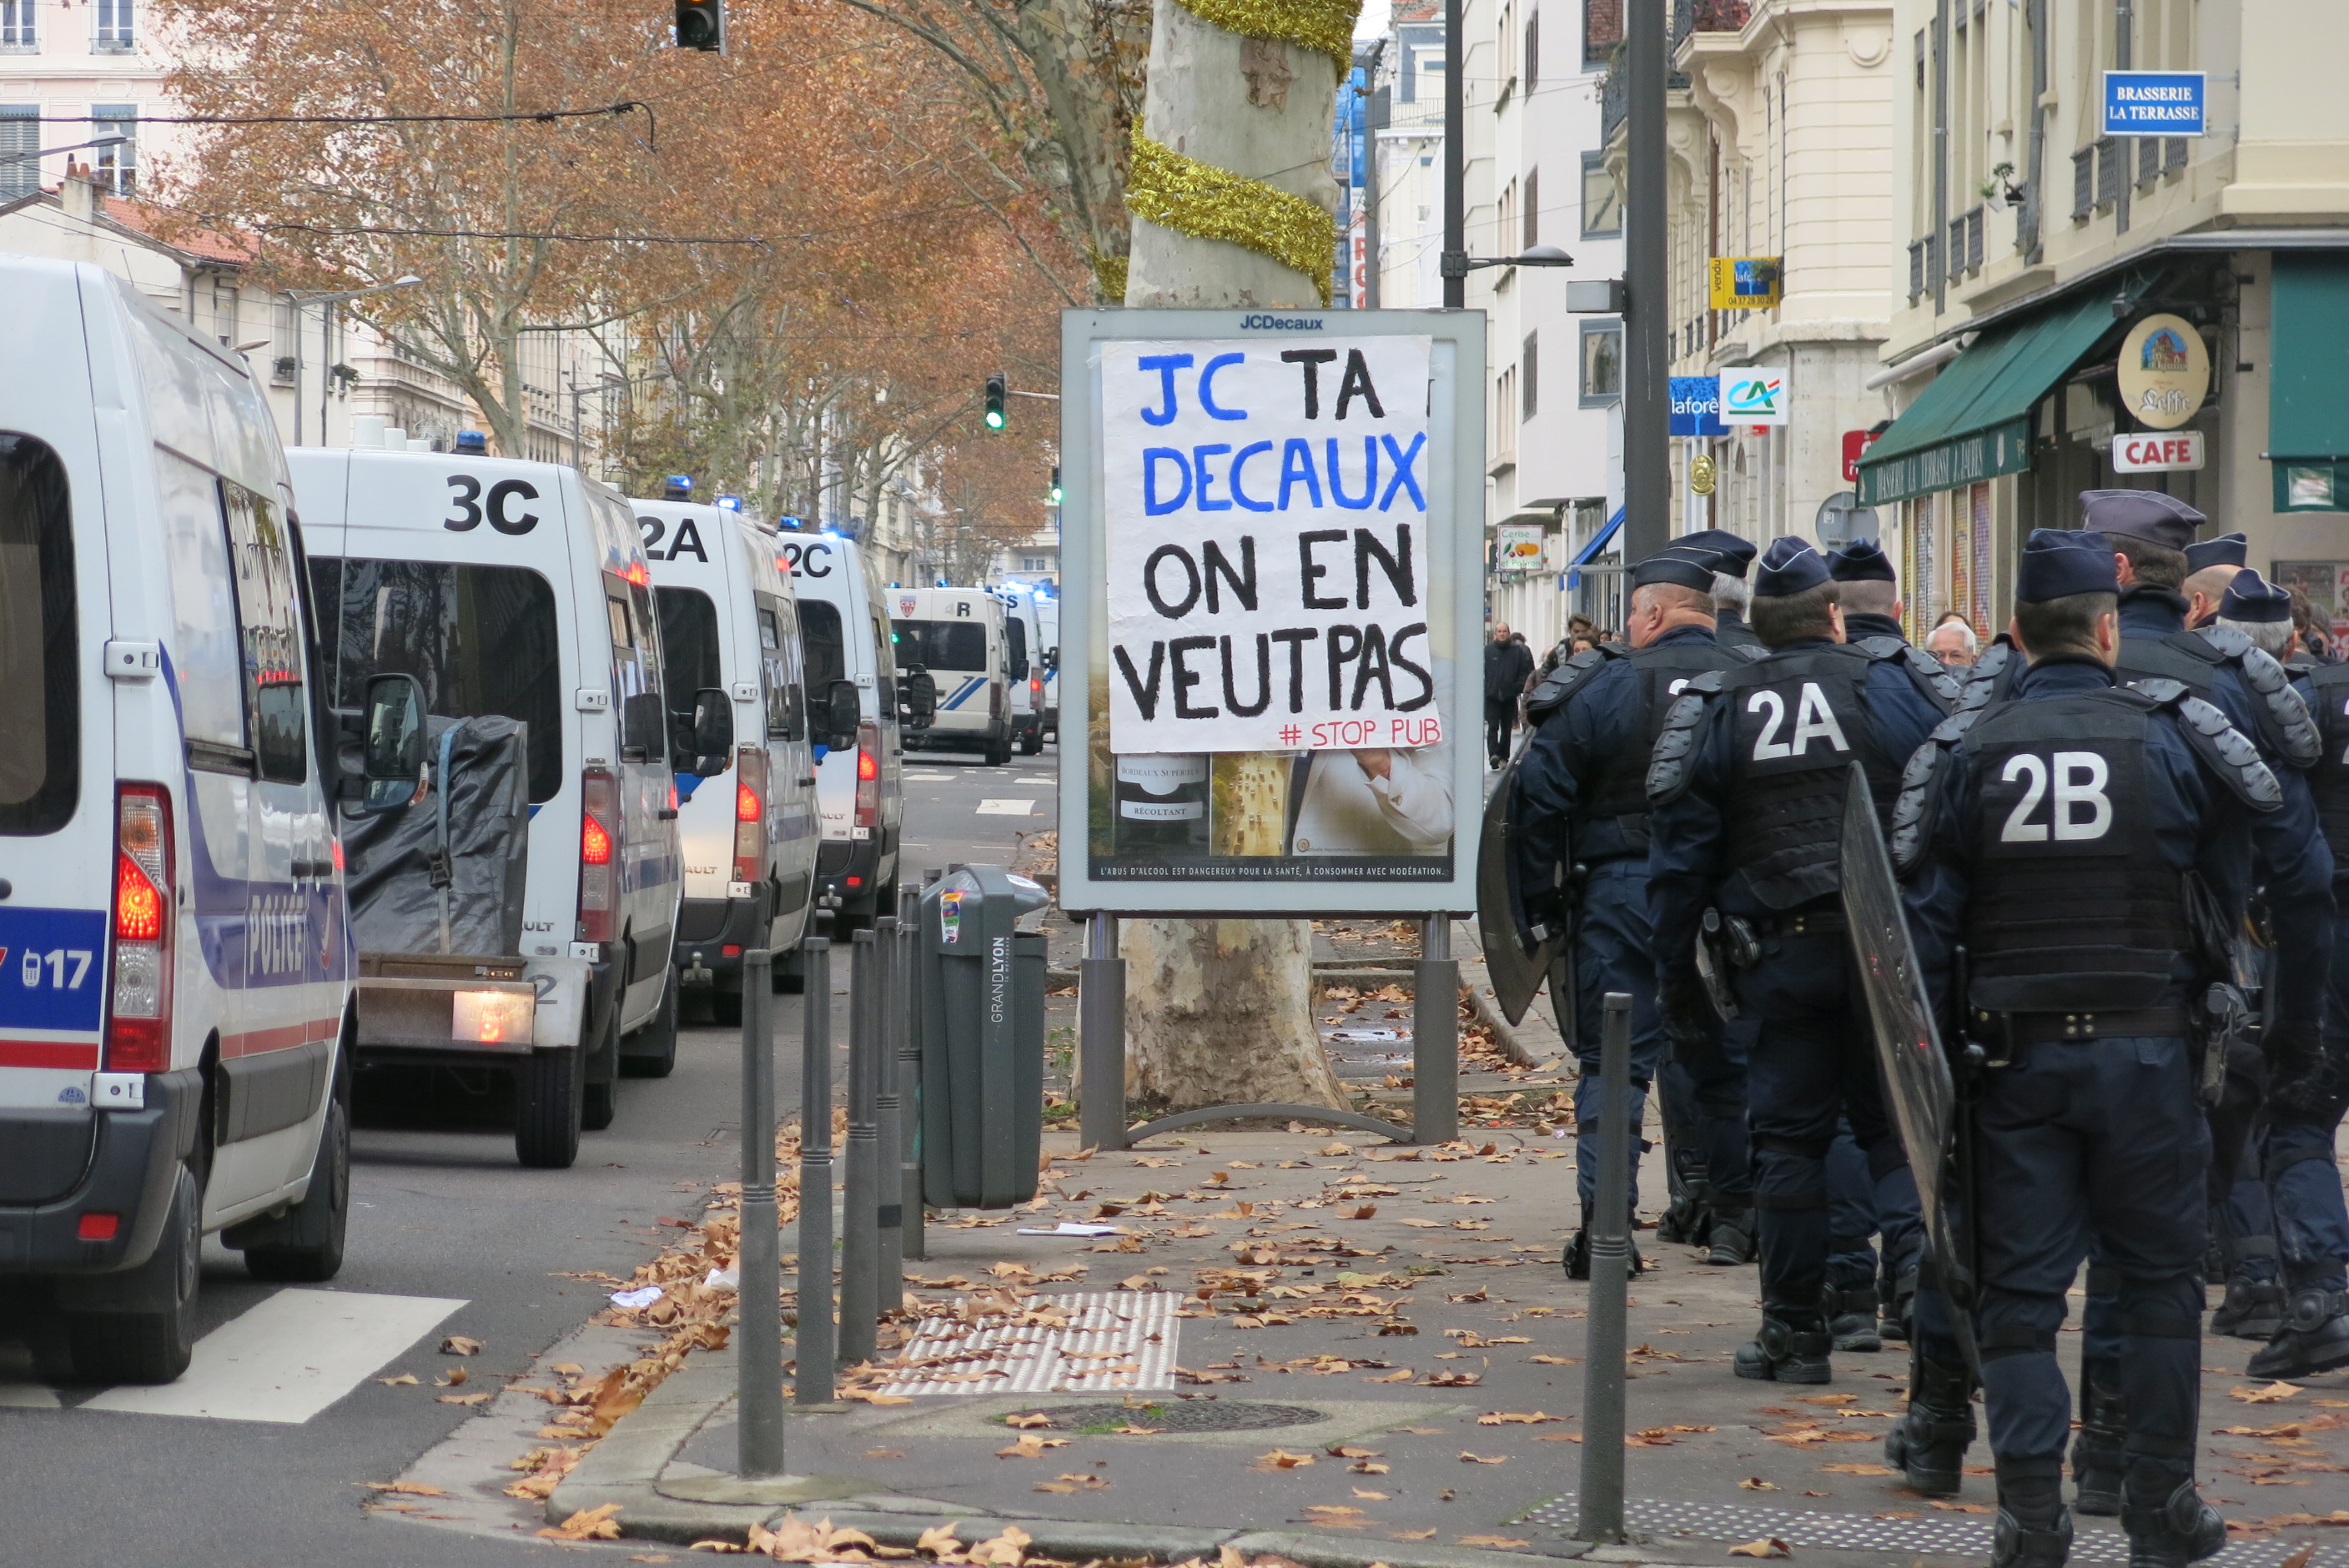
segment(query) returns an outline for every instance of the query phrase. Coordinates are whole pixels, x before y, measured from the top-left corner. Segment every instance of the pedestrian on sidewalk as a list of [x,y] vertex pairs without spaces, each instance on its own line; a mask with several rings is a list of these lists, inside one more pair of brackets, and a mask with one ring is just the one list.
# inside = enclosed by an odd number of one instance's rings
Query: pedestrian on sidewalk
[[1496,769],[1506,762],[1517,719],[1520,698],[1534,667],[1534,660],[1525,642],[1513,636],[1507,624],[1495,622],[1492,640],[1485,649],[1484,673],[1484,697],[1486,748],[1490,765]]

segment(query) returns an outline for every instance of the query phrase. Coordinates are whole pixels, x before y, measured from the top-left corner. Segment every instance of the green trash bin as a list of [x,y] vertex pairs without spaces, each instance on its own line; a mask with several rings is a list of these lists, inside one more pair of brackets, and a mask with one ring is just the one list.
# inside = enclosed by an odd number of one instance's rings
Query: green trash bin
[[995,866],[963,866],[926,890],[921,900],[922,1181],[926,1203],[937,1208],[1007,1209],[1034,1198],[1039,1182],[1043,1092],[1046,937],[1013,929],[1019,916],[1050,903],[1041,884]]

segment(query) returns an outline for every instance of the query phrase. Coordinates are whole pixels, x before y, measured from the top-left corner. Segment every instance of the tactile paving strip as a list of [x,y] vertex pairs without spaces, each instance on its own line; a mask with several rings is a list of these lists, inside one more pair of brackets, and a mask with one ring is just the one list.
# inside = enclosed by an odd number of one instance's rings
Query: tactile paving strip
[[974,1326],[951,1318],[931,1318],[901,1359],[905,1371],[879,1390],[897,1396],[983,1395],[1057,1392],[1108,1392],[1174,1388],[1178,1321],[1173,1314],[1177,1297],[1164,1291],[1072,1293],[1036,1298],[1067,1316],[1067,1327],[998,1323]]
[[[1889,1519],[1830,1511],[1628,1497],[1625,1509],[1625,1526],[1635,1534],[1656,1538],[1742,1542],[1774,1536],[1799,1553],[1804,1549],[1889,1553],[1916,1553],[1966,1554],[1987,1558],[1993,1532],[1987,1517]],[[2074,1564],[2127,1564],[2127,1542],[2112,1522],[2075,1517],[2077,1534],[2068,1561]],[[2209,1562],[2216,1568],[2275,1568],[2305,1541],[2290,1532],[2273,1538],[2233,1542]],[[1568,1493],[1530,1511],[1522,1522],[1559,1534],[1569,1534],[1578,1524],[1578,1501]],[[2349,1562],[2349,1553],[2321,1546],[2306,1563],[2314,1565]]]

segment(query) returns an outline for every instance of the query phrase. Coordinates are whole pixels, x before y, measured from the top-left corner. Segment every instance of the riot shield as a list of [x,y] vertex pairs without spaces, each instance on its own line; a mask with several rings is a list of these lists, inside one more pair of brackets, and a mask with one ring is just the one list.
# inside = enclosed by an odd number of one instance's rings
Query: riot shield
[[1958,1148],[1960,1109],[1952,1077],[1915,954],[1865,774],[1857,762],[1851,767],[1841,843],[1842,897],[1853,954],[1866,995],[1891,1111],[1916,1178],[1930,1246],[1943,1288],[1951,1299],[1955,1330],[1969,1362],[1976,1361],[1971,1321],[1974,1280],[1973,1253],[1962,1228],[1971,1220],[1957,1173],[1964,1152]]
[[1518,913],[1522,906],[1518,891],[1514,841],[1508,815],[1515,790],[1517,763],[1513,760],[1498,776],[1485,805],[1478,855],[1477,880],[1479,934],[1496,1003],[1512,1026],[1521,1021],[1544,984],[1557,944],[1554,937],[1528,948],[1520,930]]

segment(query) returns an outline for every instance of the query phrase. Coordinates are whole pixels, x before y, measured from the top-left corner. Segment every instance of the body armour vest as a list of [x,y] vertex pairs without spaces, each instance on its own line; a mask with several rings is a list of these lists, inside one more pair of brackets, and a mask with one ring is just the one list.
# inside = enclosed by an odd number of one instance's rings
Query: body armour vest
[[2231,665],[2240,676],[2251,702],[2257,742],[2269,756],[2296,768],[2307,768],[2316,758],[2317,737],[2283,667],[2234,629],[2216,626],[2174,633],[2158,638],[2124,637],[2116,658],[2116,676],[2124,684],[2137,686],[2155,677],[2176,680],[2194,696],[2209,701],[2216,687],[2218,670]]
[[2314,696],[2313,717],[2321,736],[2322,751],[2308,777],[2323,834],[2336,859],[2336,877],[2349,877],[2349,665],[2321,665],[2304,673]]
[[1720,720],[1732,727],[1733,769],[1726,806],[1730,860],[1760,901],[1772,909],[1789,910],[1839,891],[1840,840],[1849,764],[1862,762],[1880,816],[1890,808],[1899,760],[1881,757],[1862,693],[1872,659],[1857,646],[1834,645],[1780,654],[1730,672],[1717,698],[1730,709]]
[[1703,673],[1743,666],[1747,661],[1736,653],[1711,643],[1684,642],[1631,651],[1626,655],[1634,669],[1639,710],[1630,727],[1637,743],[1599,759],[1598,770],[1587,783],[1587,814],[1593,818],[1617,818],[1630,849],[1643,851],[1647,843],[1645,776],[1654,744],[1674,699],[1692,680]]
[[1971,829],[1977,853],[1965,936],[1971,959],[1970,1001],[1992,1013],[2139,1008],[2169,984],[2176,961],[2190,947],[2181,876],[2149,849],[2152,827],[2144,755],[2158,704],[2135,692],[2114,690],[2039,701],[2004,703],[1982,714],[1964,739],[1977,803]]

